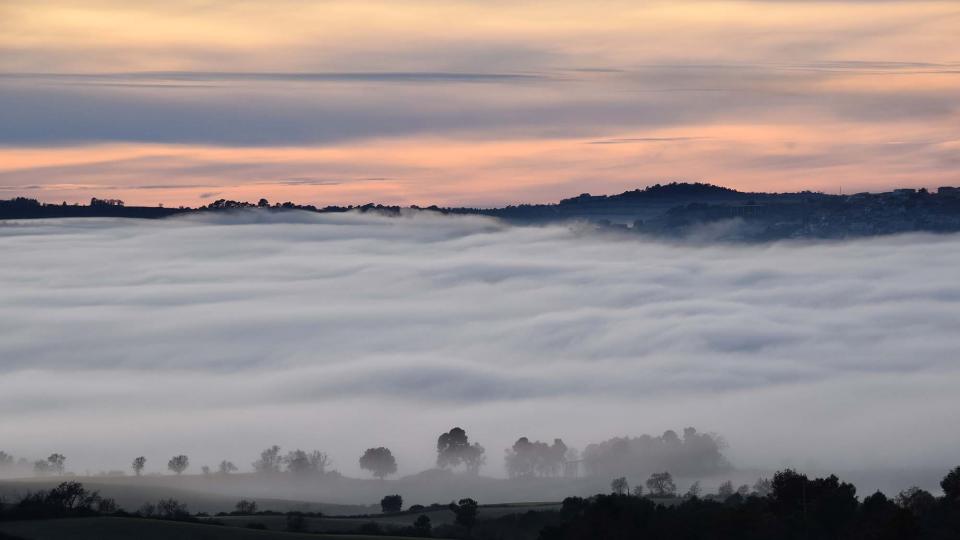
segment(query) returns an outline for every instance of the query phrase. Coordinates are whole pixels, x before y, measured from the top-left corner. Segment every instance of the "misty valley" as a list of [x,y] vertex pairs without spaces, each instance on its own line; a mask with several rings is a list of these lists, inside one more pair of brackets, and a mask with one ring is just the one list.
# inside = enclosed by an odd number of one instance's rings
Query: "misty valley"
[[12,538],[255,538],[331,535],[498,539],[675,538],[948,538],[958,526],[957,430],[946,429],[957,416],[954,328],[960,295],[955,279],[940,270],[960,264],[960,240],[955,235],[920,233],[841,240],[750,243],[670,241],[653,236],[616,234],[578,221],[517,225],[493,217],[433,212],[355,211],[330,213],[238,208],[149,220],[102,218],[7,221],[0,229],[0,245],[9,257],[0,268],[3,376],[0,380],[0,534]]

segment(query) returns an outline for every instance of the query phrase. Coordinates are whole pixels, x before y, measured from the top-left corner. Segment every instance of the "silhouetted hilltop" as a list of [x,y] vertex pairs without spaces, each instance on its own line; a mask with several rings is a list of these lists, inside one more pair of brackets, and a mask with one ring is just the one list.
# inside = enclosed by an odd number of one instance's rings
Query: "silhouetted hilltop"
[[791,238],[842,238],[913,232],[960,232],[960,187],[941,187],[934,194],[924,189],[897,189],[890,192],[835,195],[806,191],[790,193],[745,192],[705,183],[668,183],[611,195],[583,194],[554,203],[511,205],[499,208],[392,206],[376,204],[319,207],[288,202],[271,204],[264,198],[255,203],[222,199],[198,208],[129,207],[119,200],[92,199],[89,205],[48,204],[22,197],[0,202],[0,219],[18,219],[86,217],[161,218],[179,214],[257,209],[271,211],[296,210],[323,213],[355,211],[398,215],[402,211],[433,211],[449,214],[487,215],[518,225],[574,221],[586,221],[602,227],[656,236],[747,241],[764,241]]
[[750,194],[728,188],[705,183],[674,183],[664,185],[658,184],[641,189],[630,190],[616,195],[593,195],[585,193],[573,198],[564,199],[560,201],[559,205],[573,205],[594,204],[675,200],[693,201],[698,200],[745,200],[752,197],[761,196],[765,194]]

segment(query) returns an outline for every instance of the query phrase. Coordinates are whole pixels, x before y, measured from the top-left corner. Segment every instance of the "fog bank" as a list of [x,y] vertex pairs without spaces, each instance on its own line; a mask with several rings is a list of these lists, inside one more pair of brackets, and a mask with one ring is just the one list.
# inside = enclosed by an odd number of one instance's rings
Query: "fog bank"
[[612,437],[692,427],[724,435],[734,467],[849,469],[955,466],[960,447],[957,352],[960,348],[960,236],[902,236],[838,243],[753,245],[674,245],[562,226],[514,228],[480,217],[338,215],[250,212],[159,221],[109,220],[27,221],[0,223],[0,450],[34,458],[61,451],[70,470],[126,469],[134,455],[148,456],[147,471],[160,472],[172,454],[189,454],[193,471],[227,458],[246,470],[262,448],[272,445],[326,450],[341,473],[359,475],[358,458],[365,447],[388,446],[396,457],[401,475],[432,467],[438,434],[458,424],[488,451],[483,474],[504,475],[502,452],[520,436],[549,441],[557,436],[576,449]]

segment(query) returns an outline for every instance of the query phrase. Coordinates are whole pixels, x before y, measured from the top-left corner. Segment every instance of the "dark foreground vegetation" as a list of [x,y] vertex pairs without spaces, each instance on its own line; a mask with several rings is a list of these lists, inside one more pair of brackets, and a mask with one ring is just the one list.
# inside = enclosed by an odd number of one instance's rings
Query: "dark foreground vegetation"
[[656,499],[623,495],[599,495],[588,499],[568,498],[562,503],[562,524],[544,527],[539,536],[541,540],[613,539],[628,538],[723,539],[759,540],[774,539],[960,539],[960,466],[949,473],[941,483],[945,495],[938,498],[923,490],[911,487],[892,500],[879,492],[858,500],[855,487],[834,477],[812,479],[791,470],[777,472],[771,483],[771,492],[768,496],[734,494],[721,501],[692,497],[672,505],[659,504]]
[[[624,478],[616,478],[611,484],[612,494],[566,498],[559,509],[528,510],[522,505],[501,505],[506,511],[484,513],[478,502],[467,497],[446,505],[414,506],[402,512],[402,495],[386,495],[381,502],[384,515],[329,518],[318,513],[258,511],[255,501],[240,499],[234,511],[215,515],[194,514],[176,500],[164,499],[129,513],[77,482],[63,482],[54,489],[36,492],[0,507],[0,538],[161,538],[172,535],[178,538],[295,538],[296,534],[311,533],[315,539],[335,531],[355,539],[377,537],[459,538],[481,540],[541,540],[622,539],[759,540],[776,539],[877,540],[894,539],[943,540],[960,538],[960,466],[941,479],[942,496],[912,487],[890,499],[880,491],[859,499],[854,486],[834,476],[813,479],[792,470],[778,471],[771,480],[757,482],[752,491],[722,486],[716,494],[700,496],[698,487],[692,487],[686,495],[678,496],[668,473],[653,474],[646,483],[647,490],[630,490]],[[351,529],[331,527],[352,522]]]
[[24,197],[0,201],[0,219],[68,218],[75,217],[114,217],[154,219],[189,213],[210,213],[248,209],[279,211],[297,210],[320,213],[365,212],[371,211],[389,215],[426,210],[450,214],[472,214],[496,217],[515,224],[545,223],[575,220],[592,222],[602,227],[664,237],[709,236],[726,240],[768,241],[792,238],[843,238],[914,232],[960,232],[960,188],[945,186],[931,192],[925,189],[898,189],[890,192],[837,195],[806,191],[793,193],[749,193],[703,183],[670,183],[609,195],[584,194],[552,204],[524,204],[493,208],[390,206],[375,204],[320,207],[289,202],[273,203],[261,198],[257,203],[221,199],[197,208],[182,207],[176,208],[126,206],[121,200],[92,198],[89,205],[44,203]]

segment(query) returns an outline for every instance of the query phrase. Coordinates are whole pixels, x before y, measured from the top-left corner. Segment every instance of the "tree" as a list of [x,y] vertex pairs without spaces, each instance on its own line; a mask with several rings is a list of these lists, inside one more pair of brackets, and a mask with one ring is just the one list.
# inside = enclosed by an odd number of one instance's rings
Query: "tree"
[[244,499],[242,499],[235,504],[236,513],[243,515],[251,515],[257,513],[257,504],[255,501]]
[[440,435],[437,444],[437,465],[442,468],[451,467],[456,467],[463,464],[468,473],[477,474],[485,461],[484,448],[477,443],[470,444],[466,431],[459,427],[455,427],[448,432]]
[[33,463],[33,469],[34,475],[39,476],[45,476],[50,473],[50,465],[48,461],[44,460],[38,460]]
[[702,492],[702,489],[700,485],[699,481],[694,481],[690,486],[685,496],[687,498],[699,498]]
[[112,514],[117,512],[119,508],[114,498],[101,498],[97,503],[97,512],[104,514]]
[[259,473],[276,473],[280,471],[282,460],[280,453],[281,447],[274,445],[262,451],[259,459],[252,464],[255,471]]
[[643,497],[644,492],[644,488],[640,485],[636,485],[632,490],[631,494],[635,497]]
[[146,502],[138,509],[137,514],[143,517],[153,517],[156,513],[156,505]]
[[718,488],[717,495],[720,500],[725,500],[730,497],[734,494],[734,490],[732,482],[728,480],[720,484]]
[[560,438],[555,439],[552,446],[540,441],[531,442],[527,437],[522,437],[516,441],[512,447],[506,450],[505,465],[509,476],[513,478],[529,476],[558,476],[564,469],[568,448]]
[[421,514],[415,521],[413,525],[414,534],[419,537],[430,537],[432,533],[432,526],[430,518],[426,514]]
[[950,471],[943,479],[940,483],[940,485],[944,493],[945,499],[949,501],[960,502],[960,465]]
[[760,497],[768,497],[772,492],[772,484],[771,480],[767,478],[761,477],[754,483],[753,488],[753,493]]
[[185,455],[181,455],[173,456],[168,462],[168,469],[179,475],[183,473],[187,469],[189,465],[189,458]]
[[929,492],[918,487],[914,486],[900,492],[895,499],[896,504],[917,516],[921,516],[927,513],[936,506],[936,498]]
[[659,471],[669,471],[687,477],[695,477],[715,474],[731,468],[722,451],[726,444],[719,435],[698,432],[693,428],[685,428],[681,435],[672,430],[665,431],[661,436],[643,435],[636,437],[617,437],[603,442],[587,445],[582,454],[583,466],[587,474],[592,476],[613,477],[623,474],[636,475],[642,472]]
[[645,483],[652,497],[673,497],[676,493],[676,486],[669,471],[661,473],[653,473]]
[[383,479],[387,476],[396,472],[397,468],[396,460],[389,449],[384,447],[368,448],[360,458],[359,463],[361,468],[372,472],[373,476]]
[[11,466],[14,462],[14,457],[11,455],[3,451],[0,451],[0,468]]
[[145,466],[146,460],[145,456],[139,456],[133,460],[132,464],[132,468],[136,476],[141,476],[143,470]]
[[626,495],[629,491],[629,485],[627,479],[624,477],[618,477],[611,482],[611,488],[612,492],[618,495]]
[[321,474],[326,474],[327,467],[330,466],[331,461],[327,453],[315,450],[308,454],[307,457],[312,471]]
[[53,453],[46,459],[49,464],[49,471],[55,474],[60,475],[64,474],[65,466],[65,462],[66,458],[64,455],[57,453]]
[[168,498],[166,499],[161,499],[156,506],[156,511],[159,516],[164,519],[182,519],[190,515],[186,505],[172,498]]
[[329,463],[329,458],[327,454],[316,450],[309,453],[299,449],[287,453],[283,460],[289,472],[300,475],[317,473],[324,474]]
[[388,495],[382,498],[380,504],[383,513],[391,513],[400,512],[402,509],[403,500],[401,495],[397,494],[393,495]]
[[204,476],[206,476],[210,475],[212,471],[211,470],[209,466],[205,465],[201,466],[201,471]]
[[470,498],[464,498],[455,503],[451,502],[449,508],[455,515],[455,520],[457,524],[462,526],[467,529],[467,535],[469,536],[476,522],[478,507],[478,502]]
[[237,466],[231,462],[226,460],[222,460],[218,466],[218,472],[221,474],[229,474],[238,470]]

